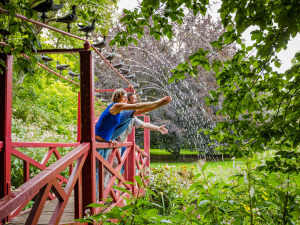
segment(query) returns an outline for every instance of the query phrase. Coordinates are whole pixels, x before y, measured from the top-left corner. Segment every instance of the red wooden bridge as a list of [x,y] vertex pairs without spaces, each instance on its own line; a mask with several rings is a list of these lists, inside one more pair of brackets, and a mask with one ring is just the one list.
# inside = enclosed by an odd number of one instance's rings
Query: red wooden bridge
[[[136,168],[140,170],[145,167],[149,167],[150,160],[149,156],[150,140],[150,130],[144,130],[144,152],[135,144],[135,129],[128,137],[128,143],[118,143],[117,147],[113,148],[109,161],[104,160],[95,149],[98,148],[109,148],[109,144],[95,142],[95,92],[108,91],[114,90],[94,90],[94,52],[90,51],[91,46],[99,56],[123,79],[130,84],[126,79],[119,74],[87,40],[27,18],[21,15],[16,14],[17,17],[75,38],[85,41],[84,48],[80,49],[62,49],[40,50],[37,54],[48,53],[78,53],[80,60],[80,74],[81,80],[80,84],[70,81],[81,86],[78,98],[78,126],[76,143],[45,143],[13,142],[11,136],[12,78],[13,56],[8,54],[0,53],[0,58],[5,62],[6,68],[1,65],[0,82],[0,208],[0,224],[78,224],[75,219],[82,218],[87,205],[96,202],[96,162],[99,166],[99,203],[103,204],[109,195],[113,201],[109,208],[124,205],[122,195],[127,196],[119,190],[115,191],[112,187],[117,180],[117,186],[125,188],[135,194],[138,190],[136,186],[123,183],[127,181],[135,182]],[[12,191],[11,186],[11,156],[21,159],[23,163],[23,184]],[[49,148],[40,162],[33,159],[16,148]],[[61,157],[57,147],[74,147],[69,153]],[[112,175],[106,187],[104,187],[104,169],[108,170]],[[29,172],[30,167],[38,168],[42,172],[31,178]],[[34,198],[34,206],[30,210],[21,211]],[[54,153],[57,160],[46,168],[47,162]],[[122,157],[117,149],[124,146],[128,147]],[[69,167],[69,177],[65,177],[60,174]],[[105,209],[99,208],[89,208],[93,214]],[[124,177],[119,174],[123,164],[125,168]],[[112,163],[116,157],[118,165],[113,168]],[[38,63],[42,67],[59,76],[60,75]],[[149,123],[149,117],[145,116],[144,121]],[[7,12],[0,8],[0,12],[5,13]]]

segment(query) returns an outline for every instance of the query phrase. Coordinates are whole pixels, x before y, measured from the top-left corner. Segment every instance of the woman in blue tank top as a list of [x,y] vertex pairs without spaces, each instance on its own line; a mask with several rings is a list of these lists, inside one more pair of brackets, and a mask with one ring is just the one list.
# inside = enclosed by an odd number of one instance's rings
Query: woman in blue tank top
[[[127,104],[127,92],[122,89],[118,89],[114,91],[112,96],[111,103],[102,113],[95,127],[95,137],[97,142],[107,142],[112,143],[112,147],[116,146],[117,142],[110,139],[115,128],[119,125],[120,119],[120,112],[123,110],[138,110],[143,109],[160,104],[166,97],[158,100],[154,102],[145,103]],[[109,153],[111,149],[96,149],[99,154],[106,160]],[[98,197],[98,184],[99,172],[98,164],[96,164],[96,191]],[[107,182],[105,177],[104,179],[105,187]]]

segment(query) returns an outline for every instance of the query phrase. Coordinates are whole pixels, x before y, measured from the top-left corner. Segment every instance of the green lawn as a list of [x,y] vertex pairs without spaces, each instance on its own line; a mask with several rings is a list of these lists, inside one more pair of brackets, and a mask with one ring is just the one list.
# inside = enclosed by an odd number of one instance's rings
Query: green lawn
[[[225,161],[207,162],[206,162],[208,165],[205,171],[205,173],[211,172],[216,176],[214,177],[218,180],[228,181],[228,178],[239,171],[240,170],[240,166],[243,166],[242,162],[237,163],[233,164],[233,161],[229,160]],[[181,170],[180,166],[187,165],[187,171],[189,171],[192,169],[189,167],[197,167],[193,170],[196,174],[201,172],[199,170],[195,163],[187,163],[177,162],[175,163],[167,163],[169,167],[175,165],[176,169]],[[160,166],[164,166],[167,164],[165,163],[150,163],[150,167],[152,168],[156,168]]]
[[[171,155],[171,153],[163,149],[150,149],[150,155]],[[197,151],[193,151],[186,149],[182,149],[180,152],[180,154],[191,154],[198,155],[198,152]]]

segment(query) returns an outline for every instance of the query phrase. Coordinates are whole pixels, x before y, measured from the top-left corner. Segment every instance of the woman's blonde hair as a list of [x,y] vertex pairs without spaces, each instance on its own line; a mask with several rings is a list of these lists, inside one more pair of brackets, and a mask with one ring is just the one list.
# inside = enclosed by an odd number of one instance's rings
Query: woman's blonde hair
[[114,102],[118,102],[121,97],[125,94],[127,94],[127,92],[123,89],[116,89],[113,93],[111,100],[112,104]]

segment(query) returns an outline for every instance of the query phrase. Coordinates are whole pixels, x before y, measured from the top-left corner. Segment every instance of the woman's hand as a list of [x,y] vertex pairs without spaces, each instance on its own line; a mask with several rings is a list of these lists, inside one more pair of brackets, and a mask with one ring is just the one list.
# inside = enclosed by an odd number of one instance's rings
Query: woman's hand
[[110,147],[116,147],[117,145],[117,141],[110,140],[109,143],[109,148],[111,143],[113,145]]
[[168,132],[168,130],[164,127],[167,125],[163,125],[159,127],[158,130],[161,134],[167,134]]
[[166,96],[163,98],[156,101],[160,104],[157,105],[162,106],[166,105],[171,102],[172,98],[170,96]]

